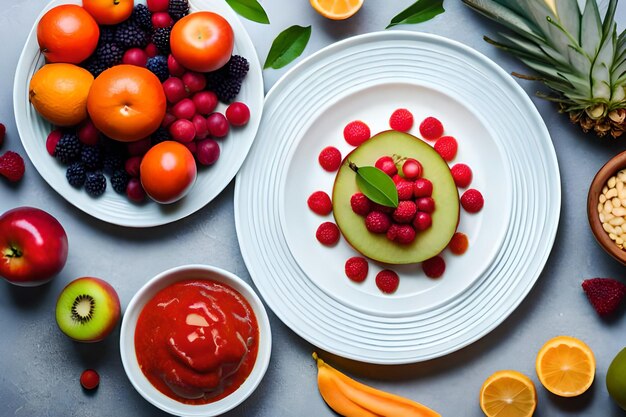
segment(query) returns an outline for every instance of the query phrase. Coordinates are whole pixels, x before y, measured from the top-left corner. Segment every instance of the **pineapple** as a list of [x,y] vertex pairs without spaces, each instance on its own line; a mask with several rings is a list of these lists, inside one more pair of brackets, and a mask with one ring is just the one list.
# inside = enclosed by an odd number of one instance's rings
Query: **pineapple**
[[577,0],[463,0],[467,5],[486,16],[511,29],[513,33],[500,33],[497,41],[486,37],[486,41],[517,56],[521,61],[538,73],[538,76],[521,78],[540,80],[551,89],[551,93],[537,93],[541,97],[558,103],[560,110],[569,114],[571,121],[580,125],[585,132],[592,130],[600,137],[609,134],[614,138],[621,136],[626,129],[626,30],[618,36],[614,18],[618,0],[610,0],[607,12],[602,21],[596,0],[585,0],[584,8],[579,7]]

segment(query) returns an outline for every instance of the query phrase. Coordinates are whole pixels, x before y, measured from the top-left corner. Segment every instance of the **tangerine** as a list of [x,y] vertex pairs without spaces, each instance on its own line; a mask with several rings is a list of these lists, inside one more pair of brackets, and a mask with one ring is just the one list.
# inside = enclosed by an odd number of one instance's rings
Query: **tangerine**
[[181,199],[189,192],[196,180],[197,170],[194,157],[187,147],[177,142],[171,141],[166,141],[153,146],[143,157],[140,167],[140,177],[143,188],[152,199],[159,203],[165,204],[172,203]]
[[83,0],[83,7],[87,12],[93,16],[97,23],[105,25],[114,25],[122,22],[128,19],[132,13],[134,4],[134,0]]
[[100,32],[98,24],[94,18],[81,6],[68,4],[55,7],[48,11],[40,20],[37,27],[37,38],[40,49],[48,62],[55,63],[60,62],[77,64],[83,61],[93,54],[97,46]]
[[160,82],[156,75],[144,68],[131,65],[117,65],[102,72],[94,81],[87,100],[87,108],[92,121],[98,129],[107,136],[115,140],[126,142],[136,141],[147,137],[155,131],[160,126],[166,111],[166,97]]
[[94,79],[92,75],[87,70],[72,64],[60,63],[46,64],[34,74],[29,84],[29,100],[40,115],[55,125],[60,126],[70,126],[78,124],[87,118],[87,98]]

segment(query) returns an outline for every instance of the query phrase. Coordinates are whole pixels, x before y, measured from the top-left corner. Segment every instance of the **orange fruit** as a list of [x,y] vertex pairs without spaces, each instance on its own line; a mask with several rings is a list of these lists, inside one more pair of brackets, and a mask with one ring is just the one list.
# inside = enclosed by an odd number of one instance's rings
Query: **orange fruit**
[[150,197],[157,202],[163,204],[172,203],[179,200],[187,194],[195,182],[197,171],[194,157],[187,147],[177,142],[171,141],[165,141],[154,146],[144,155],[140,167],[140,177],[143,188]]
[[536,391],[533,382],[525,375],[513,370],[503,370],[495,373],[488,378],[481,387],[479,399],[481,408],[487,417],[529,417],[533,415],[537,404],[537,400]]
[[571,397],[584,394],[594,381],[596,363],[594,355],[590,348],[581,340],[568,336],[558,336],[548,341],[540,350],[536,359],[536,371],[540,381],[546,389],[556,395],[564,397]]
[[166,109],[166,97],[160,82],[156,75],[144,68],[131,65],[117,65],[102,72],[94,81],[88,96],[87,105],[88,111],[92,121],[97,128],[108,137],[123,142],[130,142],[139,140],[147,137],[159,127],[165,115]]
[[134,0],[83,0],[83,7],[87,12],[93,16],[97,23],[105,25],[114,25],[128,19],[132,13],[134,4]]
[[42,17],[37,26],[37,37],[40,49],[48,61],[52,63],[61,62],[78,64],[88,58],[96,49],[100,33],[98,24],[90,14],[82,7],[75,5],[61,5],[51,9]]
[[56,126],[70,126],[78,124],[87,118],[87,98],[94,79],[92,75],[86,70],[73,64],[56,63],[45,65],[34,74],[29,84],[29,99],[36,111],[43,117]]
[[361,7],[363,3],[363,0],[310,0],[310,3],[315,10],[324,17],[334,20],[344,20],[354,15]]

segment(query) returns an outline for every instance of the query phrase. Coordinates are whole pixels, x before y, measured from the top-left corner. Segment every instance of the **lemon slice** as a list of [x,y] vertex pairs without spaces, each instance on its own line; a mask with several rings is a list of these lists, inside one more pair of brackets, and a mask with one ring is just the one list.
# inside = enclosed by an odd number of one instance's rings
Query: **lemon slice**
[[334,20],[344,20],[354,15],[361,7],[363,3],[363,0],[310,0],[311,5],[318,13],[327,18]]
[[533,382],[526,376],[516,371],[508,370],[497,371],[484,382],[480,392],[480,407],[487,417],[528,417],[532,416],[536,407],[537,403],[536,391]]

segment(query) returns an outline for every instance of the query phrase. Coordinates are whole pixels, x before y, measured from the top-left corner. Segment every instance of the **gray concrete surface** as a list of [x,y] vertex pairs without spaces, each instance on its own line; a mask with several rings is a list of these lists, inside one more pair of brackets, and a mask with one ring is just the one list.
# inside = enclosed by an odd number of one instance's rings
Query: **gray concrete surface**
[[[611,321],[600,320],[587,302],[579,284],[585,278],[601,276],[626,280],[623,267],[606,255],[595,242],[587,224],[585,209],[587,188],[596,171],[613,155],[626,149],[626,137],[619,141],[600,140],[582,133],[548,103],[532,97],[552,135],[561,167],[563,194],[562,217],[554,249],[538,283],[520,307],[492,333],[467,348],[437,360],[406,366],[371,366],[325,355],[329,362],[362,381],[427,404],[445,416],[482,417],[476,397],[486,376],[499,369],[516,369],[529,375],[536,382],[539,400],[536,417],[573,416],[605,417],[626,415],[610,401],[604,383],[606,369],[616,353],[626,345],[624,312]],[[21,289],[0,282],[0,416],[157,416],[164,415],[137,394],[124,374],[118,349],[118,329],[105,341],[97,344],[76,344],[60,333],[54,319],[55,298],[66,283],[79,276],[94,275],[110,281],[117,289],[124,307],[146,279],[167,268],[188,263],[208,263],[227,269],[252,282],[239,252],[233,217],[233,183],[212,203],[194,215],[175,224],[148,230],[130,230],[105,224],[86,215],[57,195],[27,161],[27,175],[17,187],[0,180],[0,213],[22,204],[45,208],[62,222],[70,238],[70,256],[64,271],[53,283],[36,289]],[[270,367],[260,387],[246,402],[226,415],[231,417],[334,416],[319,396],[316,385],[316,369],[310,355],[315,348],[295,335],[270,312],[274,343]],[[331,22],[317,15],[304,0],[262,0],[272,25],[261,25],[243,20],[263,61],[276,34],[292,24],[313,25],[313,35],[304,55],[311,54],[324,46],[349,36],[384,29],[391,17],[414,1],[410,0],[367,0],[358,15],[345,22]],[[539,385],[534,370],[535,353],[546,340],[562,333],[582,338],[593,348],[597,359],[596,381],[587,393],[578,399],[562,399],[551,395]],[[9,129],[4,149],[24,153],[15,126],[12,105],[12,81],[21,48],[46,0],[0,1],[0,119]],[[446,13],[427,23],[401,28],[439,34],[462,42],[486,54],[509,71],[526,72],[521,64],[483,42],[482,35],[495,32],[496,28],[455,0],[446,0]],[[92,366],[101,373],[101,387],[94,393],[84,393],[77,381],[82,370]],[[267,70],[264,74],[267,90],[289,67],[282,70]],[[622,2],[617,15],[621,26],[626,22],[626,4]],[[531,96],[540,86],[534,83],[519,81]]]

